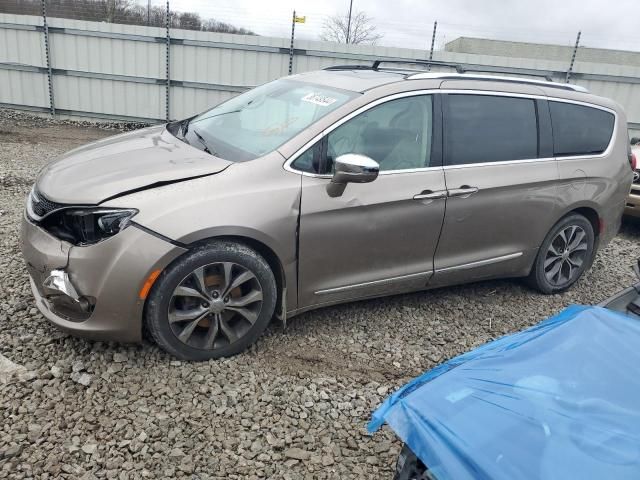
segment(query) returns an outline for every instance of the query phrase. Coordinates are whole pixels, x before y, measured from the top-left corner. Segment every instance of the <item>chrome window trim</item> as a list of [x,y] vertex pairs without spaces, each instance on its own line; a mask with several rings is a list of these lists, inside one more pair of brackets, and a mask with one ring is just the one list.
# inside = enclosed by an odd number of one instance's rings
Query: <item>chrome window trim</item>
[[430,270],[431,271],[420,272],[412,274],[404,275],[400,276],[390,277],[383,279],[359,283],[319,290],[313,293],[316,295],[319,295],[332,293],[336,293],[364,287],[378,285],[382,285],[388,283],[392,283],[396,281],[408,279],[432,274],[434,272]]
[[614,125],[612,131],[611,137],[606,149],[601,154],[586,155],[556,156],[556,160],[573,160],[596,159],[602,158],[611,154],[615,141],[615,139],[618,133],[619,123],[618,115],[616,111],[607,107],[586,102],[559,98],[551,97],[547,100],[551,102],[551,101],[563,103],[568,103],[602,110],[611,114],[614,116]]
[[442,168],[445,170],[449,170],[469,168],[478,167],[501,166],[518,164],[527,163],[538,163],[555,162],[557,158],[551,157],[547,157],[545,158],[526,159],[518,160],[511,160],[492,162],[486,162],[465,164],[455,165],[446,165]]
[[550,98],[541,94],[535,94],[511,92],[505,92],[486,90],[462,89],[445,89],[441,90],[442,93],[451,94],[479,95],[480,95],[523,98],[536,99],[544,100],[548,100]]
[[319,140],[332,131],[356,116],[376,106],[396,99],[414,96],[440,93],[445,94],[459,94],[499,96],[536,99],[574,104],[602,110],[614,115],[614,126],[609,144],[603,153],[592,155],[586,155],[564,156],[479,163],[472,164],[450,165],[401,170],[381,171],[378,175],[386,175],[404,173],[412,173],[435,170],[484,166],[568,160],[598,159],[609,155],[615,142],[619,126],[619,119],[616,111],[607,107],[585,101],[561,98],[552,96],[523,93],[516,93],[485,90],[461,89],[425,89],[406,92],[400,92],[380,98],[358,108],[322,131],[296,151],[283,165],[284,170],[296,174],[314,178],[329,179],[333,176],[326,174],[315,174],[294,169],[291,165],[302,154]]
[[436,274],[442,272],[456,270],[464,270],[489,265],[506,261],[521,257],[523,254],[523,252],[517,252],[509,254],[477,261],[459,265],[437,269],[435,271]]
[[434,171],[439,170],[440,172],[443,168],[441,165],[436,167],[428,167],[408,169],[390,170],[384,171],[380,171],[378,175],[389,175],[409,173],[423,172],[430,171]]

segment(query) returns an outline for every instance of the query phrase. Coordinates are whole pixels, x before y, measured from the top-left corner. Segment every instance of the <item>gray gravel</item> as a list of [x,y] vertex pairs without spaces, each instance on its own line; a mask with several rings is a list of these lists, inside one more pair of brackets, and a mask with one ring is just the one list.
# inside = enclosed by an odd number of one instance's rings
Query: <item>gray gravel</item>
[[25,197],[39,167],[66,150],[116,132],[87,123],[51,122],[7,111],[0,112],[0,352],[17,366],[7,364],[6,383],[0,382],[0,478],[6,478],[255,478],[390,478],[400,445],[388,428],[370,437],[364,429],[370,413],[388,393],[425,369],[498,336],[527,327],[571,303],[595,303],[632,282],[630,266],[639,253],[640,223],[629,221],[611,245],[599,254],[592,271],[570,292],[549,298],[532,292],[517,281],[496,281],[349,304],[304,314],[291,320],[285,332],[275,323],[251,351],[231,359],[195,364],[177,362],[150,343],[132,346],[91,342],[70,337],[51,327],[35,309],[19,250],[19,221]]

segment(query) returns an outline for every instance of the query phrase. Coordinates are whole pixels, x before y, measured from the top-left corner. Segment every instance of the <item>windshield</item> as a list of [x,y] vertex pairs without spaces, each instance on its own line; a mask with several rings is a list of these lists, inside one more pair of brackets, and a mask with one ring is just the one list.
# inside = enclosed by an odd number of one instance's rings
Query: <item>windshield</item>
[[285,79],[280,79],[253,89],[226,102],[192,119],[182,130],[186,141],[193,145],[221,158],[232,161],[244,161],[253,159],[273,151],[313,123],[353,98],[357,93]]

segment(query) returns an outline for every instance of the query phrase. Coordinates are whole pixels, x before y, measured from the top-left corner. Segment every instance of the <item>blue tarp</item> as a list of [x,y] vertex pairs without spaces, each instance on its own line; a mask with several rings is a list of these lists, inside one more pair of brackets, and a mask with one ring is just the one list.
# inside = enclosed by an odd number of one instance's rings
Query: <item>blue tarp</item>
[[573,479],[640,479],[640,321],[600,307],[573,306],[527,330],[503,337],[442,364],[410,382],[392,395],[374,412],[368,431],[375,432],[385,421],[426,465],[439,480],[520,479],[568,480]]

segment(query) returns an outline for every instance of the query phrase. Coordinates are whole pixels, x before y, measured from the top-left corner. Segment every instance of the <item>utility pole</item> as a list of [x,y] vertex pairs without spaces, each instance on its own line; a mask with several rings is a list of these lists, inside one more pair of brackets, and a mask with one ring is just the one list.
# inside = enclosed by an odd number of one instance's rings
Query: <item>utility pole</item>
[[348,21],[346,39],[346,44],[349,44],[350,42],[351,18],[352,20],[352,10],[353,0],[350,0],[350,4],[348,16]]
[[151,0],[148,0],[147,13],[147,25],[150,26],[150,16],[151,4]]

